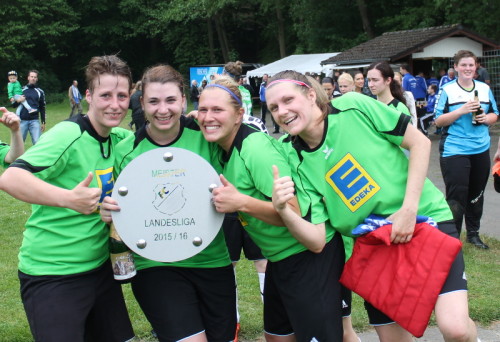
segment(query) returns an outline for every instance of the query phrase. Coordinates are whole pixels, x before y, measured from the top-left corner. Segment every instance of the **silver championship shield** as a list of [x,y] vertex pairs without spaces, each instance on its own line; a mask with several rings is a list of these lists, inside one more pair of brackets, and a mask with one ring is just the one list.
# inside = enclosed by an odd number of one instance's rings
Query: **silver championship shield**
[[208,162],[200,156],[190,151],[181,148],[168,147],[156,149],[143,153],[129,163],[123,170],[116,181],[111,197],[116,200],[121,208],[120,212],[112,212],[113,222],[121,238],[131,250],[148,259],[164,262],[172,262],[187,259],[199,253],[211,243],[220,230],[225,215],[216,211],[212,203],[211,190],[221,185],[218,174]]

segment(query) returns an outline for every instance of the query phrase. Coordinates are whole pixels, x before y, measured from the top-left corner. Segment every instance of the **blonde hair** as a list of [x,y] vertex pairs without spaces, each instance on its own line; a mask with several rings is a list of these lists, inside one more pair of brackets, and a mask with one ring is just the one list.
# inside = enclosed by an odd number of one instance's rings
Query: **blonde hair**
[[239,102],[228,92],[230,99],[231,103],[236,110],[242,109],[242,98],[241,93],[239,89],[239,85],[229,76],[222,75],[214,80],[211,84],[207,85],[204,90],[203,93],[208,90],[220,88],[213,86],[214,85],[219,85],[227,89],[231,92],[238,98],[240,102]]
[[338,78],[338,82],[342,81],[340,80],[344,80],[346,81],[350,83],[348,84],[354,85],[354,80],[352,76],[348,73],[342,73]]

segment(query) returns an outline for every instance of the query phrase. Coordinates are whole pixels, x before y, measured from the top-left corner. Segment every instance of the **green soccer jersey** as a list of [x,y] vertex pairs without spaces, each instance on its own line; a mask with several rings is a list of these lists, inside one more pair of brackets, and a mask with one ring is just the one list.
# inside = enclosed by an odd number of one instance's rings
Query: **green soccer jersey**
[[9,145],[5,144],[0,141],[0,164],[4,166],[2,167],[7,167],[9,164],[5,162],[5,158],[10,149]]
[[[296,169],[305,190],[312,197],[324,198],[331,222],[336,230],[347,235],[370,214],[388,216],[399,210],[403,202],[406,188],[408,172],[408,159],[399,147],[411,117],[394,110],[382,103],[363,95],[352,92],[335,99],[333,103],[335,113],[328,115],[325,121],[325,133],[322,141],[318,147],[311,149],[298,137],[283,136],[281,140],[292,167]],[[418,214],[431,217],[438,222],[452,219],[452,215],[442,193],[426,178],[420,200]]]
[[[178,137],[168,145],[157,145],[148,134],[145,127],[137,131],[135,135],[123,140],[117,147],[117,157],[115,163],[115,177],[136,157],[145,152],[161,147],[172,147],[183,148],[191,151],[199,155],[213,165],[218,173],[222,170],[219,161],[219,151],[218,146],[205,140],[198,126],[194,120],[181,116],[180,120],[181,126]],[[223,232],[221,229],[214,240],[202,251],[193,257],[180,261],[169,263],[164,263],[151,260],[134,254],[136,266],[138,270],[159,266],[169,266],[199,268],[210,268],[227,266],[231,264],[225,241]]]
[[252,97],[250,91],[243,86],[240,85],[238,88],[240,92],[242,99],[242,106],[245,110],[244,114],[251,116],[253,116],[252,106]]
[[[109,257],[108,242],[109,230],[98,212],[88,215],[84,215],[70,209],[43,205],[32,205],[32,213],[26,224],[23,240],[19,255],[19,269],[26,274],[35,275],[65,275],[88,271],[96,268],[103,264]],[[101,199],[110,194],[113,187],[113,167],[115,145],[131,132],[115,127],[108,138],[100,137],[90,123],[88,117],[75,116],[58,124],[42,136],[38,142],[10,166],[19,167],[48,183],[61,188],[72,189],[76,186],[92,172],[94,177],[89,187],[97,187],[102,189]]]
[[[277,165],[281,176],[291,176],[291,170],[283,155],[279,143],[272,137],[243,124],[238,131],[229,153],[224,155],[223,160],[224,168],[223,173],[227,180],[231,183],[242,193],[260,200],[271,201],[274,180],[273,176],[272,165]],[[286,227],[280,227],[267,224],[245,213],[240,212],[239,216],[243,226],[247,231],[252,239],[259,247],[266,258],[273,262],[282,260],[290,256],[306,250],[290,233]],[[296,183],[297,193],[303,216],[308,213],[310,207],[319,204],[310,202]],[[327,218],[325,210],[321,211],[314,209],[310,217],[308,216],[309,221],[316,224],[325,222]],[[327,241],[331,240],[334,233],[331,229],[327,231]]]
[[389,103],[388,106],[402,113],[410,116],[411,118],[411,114],[407,106],[405,105],[401,102],[395,99]]

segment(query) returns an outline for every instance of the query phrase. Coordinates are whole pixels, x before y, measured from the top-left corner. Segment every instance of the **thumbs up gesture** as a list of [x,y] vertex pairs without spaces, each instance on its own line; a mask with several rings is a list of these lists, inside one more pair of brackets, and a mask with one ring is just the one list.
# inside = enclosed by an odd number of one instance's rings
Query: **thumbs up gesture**
[[102,190],[98,188],[90,188],[89,185],[91,184],[93,177],[93,173],[90,171],[86,178],[75,187],[71,190],[72,196],[70,200],[70,205],[67,207],[83,214],[90,214],[96,211],[98,205]]
[[212,192],[213,198],[213,202],[217,211],[223,213],[228,213],[235,212],[239,210],[244,206],[244,202],[245,196],[238,191],[233,184],[231,184],[221,173],[220,179],[222,186],[214,189]]
[[287,205],[287,202],[295,197],[294,191],[295,192],[294,184],[292,180],[289,176],[279,178],[279,171],[278,166],[274,165],[272,166],[273,170],[274,182],[273,189],[272,200],[274,208],[278,211],[285,209]]

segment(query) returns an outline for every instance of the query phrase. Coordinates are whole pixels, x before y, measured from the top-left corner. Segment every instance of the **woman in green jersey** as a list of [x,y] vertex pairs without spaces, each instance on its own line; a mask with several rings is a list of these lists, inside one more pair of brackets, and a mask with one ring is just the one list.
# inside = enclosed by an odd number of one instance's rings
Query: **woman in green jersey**
[[[287,202],[287,206],[293,208],[290,221],[284,222],[274,209],[271,201],[273,182],[272,164],[278,165],[283,175],[290,175],[291,171],[283,156],[278,142],[272,137],[242,123],[243,117],[242,99],[237,84],[229,78],[221,77],[205,88],[200,97],[198,118],[202,132],[208,141],[217,143],[220,147],[223,167],[222,186],[213,190],[213,199],[216,210],[220,212],[238,212],[243,226],[268,260],[264,289],[264,328],[267,341],[342,341],[341,303],[338,279],[344,258],[342,241],[325,222],[325,212],[314,209],[321,203],[311,202],[301,191],[297,192],[303,215],[298,215],[297,199],[293,196]],[[295,222],[301,222],[301,216],[307,216],[307,224],[298,226]]]
[[373,95],[377,96],[377,100],[407,115],[411,115],[401,86],[394,80],[394,72],[387,62],[373,62],[368,68],[367,76],[369,88]]
[[[333,100],[333,113],[325,112],[325,104],[317,101],[318,97],[309,80],[302,74],[292,71],[284,71],[273,76],[268,86],[267,95],[269,109],[277,122],[289,133],[280,139],[291,167],[296,171],[294,181],[302,186],[311,199],[320,198],[326,207],[331,223],[337,231],[348,234],[370,214],[377,214],[392,222],[391,243],[408,243],[412,238],[417,214],[432,217],[438,224],[440,230],[457,238],[457,232],[452,220],[452,215],[441,192],[426,178],[430,149],[430,141],[409,123],[410,117],[400,113],[379,102],[352,92]],[[464,276],[463,254],[459,253],[453,264],[435,307],[437,323],[446,341],[476,341],[476,329],[468,314],[466,283]],[[370,321],[374,325],[381,341],[413,341],[410,334],[374,307],[367,305]],[[272,199],[283,220],[290,215],[290,209],[284,204],[293,193],[293,184],[287,176],[276,180],[276,189]],[[411,151],[409,160],[401,150],[400,146]],[[384,167],[388,161],[390,166]]]
[[[132,280],[132,291],[160,341],[184,341],[194,342],[217,341],[229,341],[234,338],[236,325],[235,290],[235,279],[222,231],[219,232],[216,237],[203,251],[188,259],[169,263],[156,262],[134,254],[138,273]],[[136,157],[147,151],[163,147],[175,147],[187,149],[198,154],[217,168],[218,160],[218,150],[216,144],[209,144],[203,137],[195,120],[181,115],[186,100],[184,93],[184,82],[181,74],[168,65],[158,65],[146,70],[142,78],[142,93],[141,101],[147,123],[133,135],[118,145],[114,171],[116,176]],[[101,213],[104,221],[111,222],[110,210],[119,210],[118,202],[106,196]]]

